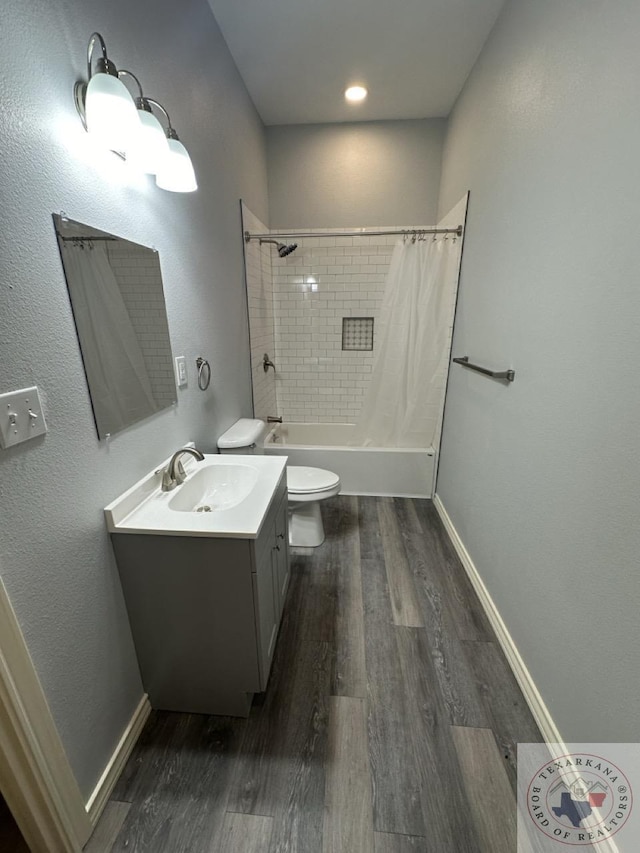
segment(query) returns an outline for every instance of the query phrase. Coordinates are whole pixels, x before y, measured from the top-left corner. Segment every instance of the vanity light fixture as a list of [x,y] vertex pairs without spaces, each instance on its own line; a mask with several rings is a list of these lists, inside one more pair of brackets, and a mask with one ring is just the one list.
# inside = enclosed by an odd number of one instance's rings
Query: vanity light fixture
[[[190,157],[172,125],[166,109],[156,101],[145,96],[138,78],[131,72],[123,70],[119,72],[108,57],[104,40],[99,33],[95,32],[90,36],[87,53],[88,83],[76,82],[74,92],[76,107],[86,130],[105,147],[130,162],[133,167],[144,173],[156,175],[156,186],[174,192],[191,192],[197,190],[197,182]],[[129,77],[134,80],[139,90],[135,101],[123,81]],[[96,41],[100,44],[102,55],[97,61],[94,72],[92,61]],[[154,106],[166,119],[167,127],[166,131],[152,110]]]
[[126,159],[133,167],[146,174],[157,175],[162,166],[164,160],[169,154],[169,148],[163,127],[153,113],[149,100],[145,98],[138,78],[132,73],[122,69],[118,75],[120,79],[130,77],[137,85],[139,93],[135,103],[140,124],[139,131],[126,153]]
[[[108,149],[120,152],[126,152],[132,144],[139,131],[139,120],[134,102],[124,83],[119,79],[117,70],[114,64],[108,57],[104,40],[99,33],[94,32],[89,39],[87,57],[88,83],[77,82],[74,91],[76,106],[87,131],[101,145]],[[103,55],[97,60],[94,72],[92,65],[93,51],[98,40]]]
[[166,136],[168,145],[168,154],[163,160],[156,176],[156,182],[157,186],[168,191],[177,192],[194,192],[197,188],[197,181],[191,159],[185,147],[180,140],[172,124],[168,113],[163,106],[151,98],[147,98],[148,103],[161,111],[167,122]]
[[354,85],[346,89],[345,94],[346,100],[353,103],[361,102],[368,96],[368,90],[364,87],[360,85]]

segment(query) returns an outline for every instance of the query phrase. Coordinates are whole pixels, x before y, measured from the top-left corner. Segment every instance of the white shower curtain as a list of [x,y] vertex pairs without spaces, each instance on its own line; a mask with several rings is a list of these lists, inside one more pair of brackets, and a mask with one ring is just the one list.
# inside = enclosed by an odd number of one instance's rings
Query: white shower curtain
[[154,397],[144,358],[119,287],[112,270],[105,247],[99,243],[90,244],[66,242],[64,246],[64,264],[94,412],[100,436],[114,432],[158,410]]
[[398,242],[395,246],[387,279],[375,339],[376,354],[370,386],[366,392],[360,417],[356,425],[353,444],[386,447],[429,447],[433,443],[441,415],[449,336],[458,267],[459,240],[428,237],[424,240]]

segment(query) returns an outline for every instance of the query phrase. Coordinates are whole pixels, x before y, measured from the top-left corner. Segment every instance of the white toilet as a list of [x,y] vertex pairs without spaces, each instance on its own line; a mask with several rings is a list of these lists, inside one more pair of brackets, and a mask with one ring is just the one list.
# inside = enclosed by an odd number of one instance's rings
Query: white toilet
[[287,466],[288,507],[289,513],[289,536],[290,546],[315,547],[321,545],[325,536],[319,501],[335,496],[339,493],[341,485],[338,475],[324,469],[302,466]]
[[[341,484],[338,474],[319,468],[302,466],[287,466],[288,509],[289,513],[289,541],[291,546],[304,547],[317,547],[323,543],[325,536],[319,502],[339,494]],[[265,423],[258,419],[243,418],[234,423],[218,440],[217,444],[220,453],[245,454],[263,453],[262,439],[268,429]]]

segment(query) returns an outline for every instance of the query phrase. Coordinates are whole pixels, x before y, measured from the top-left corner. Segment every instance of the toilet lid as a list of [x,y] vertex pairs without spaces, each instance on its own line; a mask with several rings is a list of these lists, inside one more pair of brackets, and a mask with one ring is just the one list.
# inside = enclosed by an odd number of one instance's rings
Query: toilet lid
[[323,491],[334,487],[339,484],[340,480],[338,475],[334,473],[320,468],[301,466],[288,466],[286,470],[287,472],[287,484],[289,493],[298,494],[305,494]]

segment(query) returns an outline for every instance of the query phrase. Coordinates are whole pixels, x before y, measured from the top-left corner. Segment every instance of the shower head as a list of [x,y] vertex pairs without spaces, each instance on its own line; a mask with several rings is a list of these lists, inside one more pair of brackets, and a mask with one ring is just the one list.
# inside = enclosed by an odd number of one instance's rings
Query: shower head
[[278,252],[280,257],[285,257],[292,253],[297,248],[297,244],[296,243],[287,245],[282,244],[278,244]]
[[283,258],[287,256],[297,249],[297,243],[286,245],[274,239],[260,238],[260,244],[267,243],[271,243],[276,245],[278,252],[279,256]]

